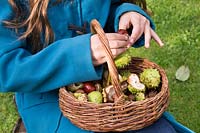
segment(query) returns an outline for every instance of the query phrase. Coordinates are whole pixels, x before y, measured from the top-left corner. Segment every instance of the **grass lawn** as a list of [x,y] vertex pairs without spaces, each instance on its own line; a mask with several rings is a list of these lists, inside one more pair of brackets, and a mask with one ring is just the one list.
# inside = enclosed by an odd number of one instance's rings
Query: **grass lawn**
[[[159,35],[162,39],[165,44],[165,47],[160,48],[152,41],[151,49],[139,48],[134,51],[135,56],[144,57],[156,63],[165,69],[168,77],[170,90],[170,105],[168,111],[173,114],[176,119],[181,123],[196,132],[200,132],[200,122],[199,118],[200,114],[200,94],[199,90],[200,84],[200,60],[199,56],[200,48],[200,1],[198,0],[156,0],[147,0],[149,8],[153,11],[154,15],[152,17],[156,25],[156,30]],[[0,93],[0,132],[10,132],[14,124],[18,117],[12,98],[12,93],[4,94]],[[175,75],[177,69],[183,65],[187,65],[190,70],[190,76],[187,81],[183,82],[176,80]]]

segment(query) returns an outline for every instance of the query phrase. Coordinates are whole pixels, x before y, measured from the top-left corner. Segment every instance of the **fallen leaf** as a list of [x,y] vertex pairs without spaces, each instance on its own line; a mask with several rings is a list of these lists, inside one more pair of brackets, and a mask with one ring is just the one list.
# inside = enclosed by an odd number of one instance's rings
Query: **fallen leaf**
[[182,65],[182,66],[177,69],[179,70],[177,70],[175,75],[177,80],[184,81],[188,80],[188,79],[190,75],[190,71],[188,67],[189,66]]

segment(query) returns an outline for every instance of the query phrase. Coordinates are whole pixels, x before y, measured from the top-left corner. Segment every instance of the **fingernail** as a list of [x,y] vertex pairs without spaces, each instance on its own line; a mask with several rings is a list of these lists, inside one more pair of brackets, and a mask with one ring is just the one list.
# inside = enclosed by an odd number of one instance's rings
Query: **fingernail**
[[162,46],[160,47],[164,46],[164,44],[162,41],[160,46]]
[[132,43],[128,43],[127,48],[130,48],[132,45]]
[[128,44],[127,49],[131,47],[131,45],[129,45]]
[[149,45],[145,45],[145,48],[149,48]]

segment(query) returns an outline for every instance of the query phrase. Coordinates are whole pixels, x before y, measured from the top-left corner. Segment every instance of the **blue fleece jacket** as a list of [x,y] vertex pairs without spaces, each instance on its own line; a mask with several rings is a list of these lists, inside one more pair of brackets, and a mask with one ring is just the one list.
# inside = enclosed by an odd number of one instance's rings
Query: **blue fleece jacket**
[[[30,42],[23,40],[18,40],[18,37],[13,30],[4,27],[2,21],[9,19],[12,13],[12,9],[7,0],[1,0],[0,3],[1,8],[0,9],[0,92],[16,92],[16,100],[19,112],[25,124],[26,130],[31,133],[69,132],[73,133],[82,132],[88,132],[78,128],[72,124],[71,124],[69,120],[63,117],[58,104],[58,88],[73,83],[101,79],[102,67],[93,67],[90,48],[90,28],[88,24],[87,29],[87,33],[83,35],[78,36],[76,32],[67,28],[68,25],[73,24],[77,26],[82,26],[85,21],[89,23],[93,19],[97,19],[100,23],[102,27],[111,26],[110,28],[117,30],[119,18],[124,12],[131,11],[135,11],[145,16],[150,20],[152,28],[154,28],[154,24],[148,15],[138,7],[138,6],[126,3],[121,4],[118,0],[73,0],[73,2],[66,0],[53,6],[51,0],[48,10],[48,17],[53,30],[55,34],[55,40],[52,44],[35,54],[31,53],[29,48]],[[17,0],[22,5],[24,9],[28,8],[27,0]],[[137,47],[142,45],[143,37],[134,45]]]

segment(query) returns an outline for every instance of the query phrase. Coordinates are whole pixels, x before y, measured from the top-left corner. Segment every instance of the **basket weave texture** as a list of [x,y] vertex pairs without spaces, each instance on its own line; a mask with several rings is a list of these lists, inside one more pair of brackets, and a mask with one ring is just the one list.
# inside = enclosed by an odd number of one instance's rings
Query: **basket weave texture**
[[74,124],[82,129],[89,130],[97,132],[120,131],[137,130],[148,126],[155,122],[162,114],[167,108],[169,103],[169,94],[170,96],[168,85],[168,80],[164,70],[156,64],[146,59],[134,57],[129,65],[124,68],[129,70],[133,73],[140,74],[144,69],[149,68],[154,68],[158,70],[161,76],[160,92],[153,97],[147,98],[142,101],[127,101],[123,100],[123,93],[121,92],[120,83],[119,83],[117,70],[113,62],[112,54],[110,54],[110,50],[108,46],[108,42],[103,31],[100,26],[97,20],[93,20],[91,23],[92,31],[93,33],[97,33],[104,46],[105,44],[105,51],[107,52],[108,60],[107,62],[109,71],[111,75],[112,83],[115,89],[115,93],[117,94],[118,98],[114,103],[107,103],[97,104],[89,102],[82,101],[78,101],[75,97],[68,92],[65,87],[60,88],[59,93],[59,103],[61,111],[65,117],[66,117]]

